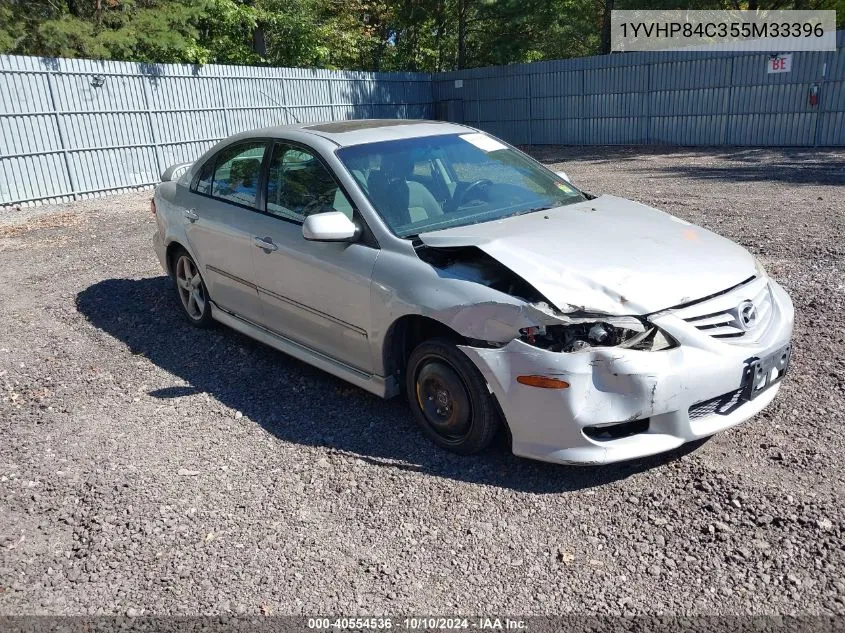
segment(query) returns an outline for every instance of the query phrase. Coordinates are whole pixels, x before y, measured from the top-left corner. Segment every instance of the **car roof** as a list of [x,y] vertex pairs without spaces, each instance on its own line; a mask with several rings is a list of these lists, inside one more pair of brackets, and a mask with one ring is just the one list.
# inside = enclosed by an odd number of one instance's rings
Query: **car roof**
[[265,136],[285,138],[291,132],[308,134],[326,139],[341,147],[382,141],[447,134],[469,133],[475,130],[466,126],[445,122],[414,119],[355,119],[357,120],[333,121],[275,126],[241,133],[231,138]]

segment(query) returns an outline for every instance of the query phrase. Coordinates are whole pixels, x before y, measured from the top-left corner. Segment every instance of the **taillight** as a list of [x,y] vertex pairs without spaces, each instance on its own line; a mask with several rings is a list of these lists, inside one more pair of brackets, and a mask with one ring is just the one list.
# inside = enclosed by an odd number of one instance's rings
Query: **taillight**
[[150,208],[151,214],[156,215],[156,208],[155,199],[151,197],[150,202]]

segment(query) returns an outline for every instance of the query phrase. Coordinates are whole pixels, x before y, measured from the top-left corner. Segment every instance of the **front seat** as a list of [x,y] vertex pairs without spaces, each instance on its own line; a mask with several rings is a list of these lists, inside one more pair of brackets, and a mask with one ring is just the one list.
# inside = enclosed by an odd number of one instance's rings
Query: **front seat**
[[367,187],[371,196],[390,224],[398,226],[419,222],[443,214],[442,209],[433,195],[423,184],[409,179],[413,172],[413,163],[408,157],[385,157],[381,169],[371,171],[367,180]]

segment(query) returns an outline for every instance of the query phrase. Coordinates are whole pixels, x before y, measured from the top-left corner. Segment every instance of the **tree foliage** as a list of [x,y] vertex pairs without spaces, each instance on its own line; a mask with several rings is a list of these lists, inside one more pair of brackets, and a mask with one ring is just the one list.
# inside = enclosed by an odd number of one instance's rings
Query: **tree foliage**
[[[212,63],[318,67],[343,69],[441,71],[455,68],[572,57],[608,52],[608,22],[611,9],[678,8],[668,0],[0,0],[0,53],[156,62]],[[686,0],[683,8],[702,9],[772,8],[837,9],[840,26],[845,18],[845,0]]]

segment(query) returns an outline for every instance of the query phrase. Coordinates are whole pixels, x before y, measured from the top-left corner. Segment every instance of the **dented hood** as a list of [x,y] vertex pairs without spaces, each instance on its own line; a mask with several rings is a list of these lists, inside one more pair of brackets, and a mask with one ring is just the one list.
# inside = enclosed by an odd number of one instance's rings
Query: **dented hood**
[[734,286],[754,275],[756,268],[753,257],[742,247],[711,232],[644,205],[614,196],[606,195],[586,202],[499,220],[420,234],[419,239],[430,247],[476,246],[530,283],[561,311],[585,310],[614,314],[647,314],[701,298]]

